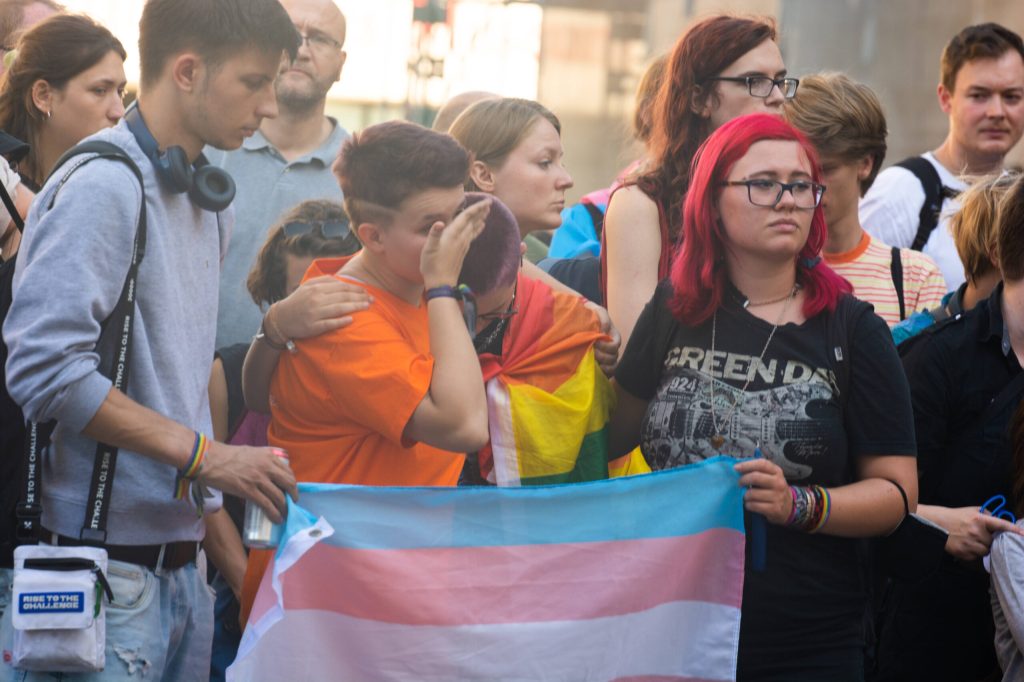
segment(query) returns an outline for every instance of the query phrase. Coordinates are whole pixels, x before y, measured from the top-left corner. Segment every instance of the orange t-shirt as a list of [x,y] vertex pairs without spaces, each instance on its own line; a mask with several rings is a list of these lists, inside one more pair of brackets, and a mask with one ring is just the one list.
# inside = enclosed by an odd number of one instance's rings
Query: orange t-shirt
[[[271,420],[267,438],[272,445],[286,449],[297,481],[392,486],[457,486],[465,455],[402,439],[404,429],[429,389],[433,369],[426,304],[414,306],[386,291],[355,280],[343,278],[368,290],[375,299],[367,310],[355,314],[350,326],[312,338],[296,341],[297,353],[282,353],[270,388]],[[272,552],[251,551],[243,588],[242,619],[244,624]],[[336,274],[348,258],[315,260],[303,279]]]
[[[426,305],[414,306],[384,290],[346,278],[371,293],[375,300],[366,311],[356,313],[350,326],[296,343],[297,353],[283,353],[269,390],[272,418],[268,433],[269,443],[287,450],[293,471],[300,482],[313,482],[400,486],[456,486],[465,455],[442,450],[421,443],[403,442],[402,433],[414,412],[428,392],[433,370]],[[319,259],[312,264],[304,279],[335,274],[346,259]]]

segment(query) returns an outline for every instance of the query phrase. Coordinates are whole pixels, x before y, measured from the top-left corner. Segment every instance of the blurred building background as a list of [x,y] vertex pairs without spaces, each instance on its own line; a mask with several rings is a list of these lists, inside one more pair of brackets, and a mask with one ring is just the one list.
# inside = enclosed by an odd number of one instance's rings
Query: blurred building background
[[[639,0],[538,0],[534,2],[483,0],[335,0],[348,17],[347,60],[341,82],[331,92],[330,110],[350,131],[389,118],[403,117],[429,124],[434,110],[450,96],[468,90],[488,90],[504,95],[538,99],[561,117],[567,163],[577,182],[570,199],[609,182],[639,151],[631,139],[630,124],[635,86],[648,61],[670,48],[688,24],[706,14],[723,11],[775,16],[779,23],[782,51],[791,74],[798,76],[822,70],[841,70],[877,90],[889,118],[889,162],[939,145],[945,135],[946,121],[937,104],[938,61],[944,43],[964,25],[997,20],[1017,32],[1024,32],[1024,0]],[[143,0],[62,0],[71,10],[88,12],[113,30],[129,50],[128,80],[137,81],[137,24]],[[1024,164],[1024,152],[1019,145],[1011,156],[1013,163]]]

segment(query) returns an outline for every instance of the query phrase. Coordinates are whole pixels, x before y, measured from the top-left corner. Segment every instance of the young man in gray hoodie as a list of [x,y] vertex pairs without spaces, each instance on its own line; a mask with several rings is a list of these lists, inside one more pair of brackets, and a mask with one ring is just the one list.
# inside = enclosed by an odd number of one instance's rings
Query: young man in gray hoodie
[[[176,483],[182,474],[201,486],[233,493],[259,503],[273,520],[281,520],[286,492],[295,495],[295,480],[285,460],[268,448],[238,448],[204,440],[212,432],[207,394],[216,330],[219,271],[233,220],[230,210],[205,210],[160,167],[179,146],[187,162],[196,162],[204,145],[233,150],[277,112],[273,84],[286,53],[294,60],[300,37],[278,0],[147,0],[140,23],[141,82],[136,117],[92,137],[120,146],[142,171],[148,232],[145,256],[139,266],[127,393],[116,390],[98,368],[111,362],[120,334],[101,334],[101,324],[115,307],[129,269],[143,193],[135,174],[121,161],[95,158],[74,170],[79,158],[57,169],[30,211],[14,280],[14,299],[3,329],[10,351],[6,369],[9,391],[30,420],[58,422],[42,466],[43,542],[80,545],[98,441],[120,448],[108,495],[105,545],[110,559],[108,578],[115,597],[107,610],[106,671],[80,679],[130,679],[141,670],[152,679],[203,679],[208,675],[212,624],[212,599],[196,563],[197,543],[204,538],[204,523],[189,495],[176,500]],[[1,645],[10,650],[11,608],[3,619]],[[150,133],[160,151],[147,156],[139,126]],[[220,506],[220,495],[214,491],[204,507],[210,512]],[[15,673],[5,657],[0,677]]]

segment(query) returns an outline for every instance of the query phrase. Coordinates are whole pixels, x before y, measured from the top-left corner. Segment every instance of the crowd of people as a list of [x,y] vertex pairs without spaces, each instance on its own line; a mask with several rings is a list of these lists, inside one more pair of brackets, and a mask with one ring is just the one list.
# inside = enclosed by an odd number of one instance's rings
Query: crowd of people
[[55,547],[103,546],[109,556],[105,670],[64,675],[68,679],[224,680],[272,552],[244,547],[240,536],[247,501],[280,523],[300,481],[391,486],[522,486],[597,480],[682,466],[722,454],[736,458],[749,529],[764,523],[763,557],[747,546],[737,673],[739,680],[1024,680],[1024,440],[1024,177],[1005,160],[1024,132],[1024,41],[993,22],[969,26],[950,38],[941,56],[938,104],[949,119],[948,135],[935,149],[884,168],[888,131],[883,105],[871,88],[841,73],[790,74],[771,18],[712,15],[687,28],[669,52],[653,60],[638,89],[634,132],[644,154],[570,207],[559,117],[539,102],[474,91],[450,98],[432,128],[391,120],[351,133],[326,112],[327,93],[345,67],[346,19],[332,0],[146,0],[139,28],[140,85],[133,104],[124,108],[126,49],[108,29],[49,0],[0,0],[0,179],[4,389],[0,397],[3,521],[0,530],[0,676],[14,680],[52,680],[50,671],[19,669],[11,604],[15,546],[27,540]]

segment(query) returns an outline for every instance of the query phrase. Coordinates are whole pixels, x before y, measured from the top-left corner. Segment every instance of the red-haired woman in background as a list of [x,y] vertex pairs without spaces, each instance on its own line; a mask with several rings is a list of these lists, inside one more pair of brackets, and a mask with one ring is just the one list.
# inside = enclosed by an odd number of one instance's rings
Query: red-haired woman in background
[[773,20],[720,15],[708,18],[692,26],[675,44],[651,110],[651,128],[648,146],[650,162],[635,184],[616,190],[609,203],[602,240],[602,284],[605,304],[623,339],[627,341],[643,306],[649,301],[658,281],[667,277],[670,257],[679,236],[683,200],[690,183],[690,162],[698,148],[716,128],[738,116],[756,112],[780,113],[784,100],[795,96],[799,80],[788,77],[776,39]]
[[795,130],[775,115],[753,114],[729,122],[712,134],[696,156],[683,213],[683,239],[671,271],[641,315],[617,371],[618,406],[611,425],[610,457],[619,456],[639,444],[653,470],[692,463],[720,453],[747,459],[738,465],[747,511],[767,518],[764,565],[754,568],[748,555],[743,598],[738,671],[740,680],[863,680],[863,617],[867,605],[857,539],[888,534],[916,504],[917,490],[913,421],[907,384],[885,323],[849,294],[850,286],[819,261],[826,234],[820,201],[823,189],[813,147]]

